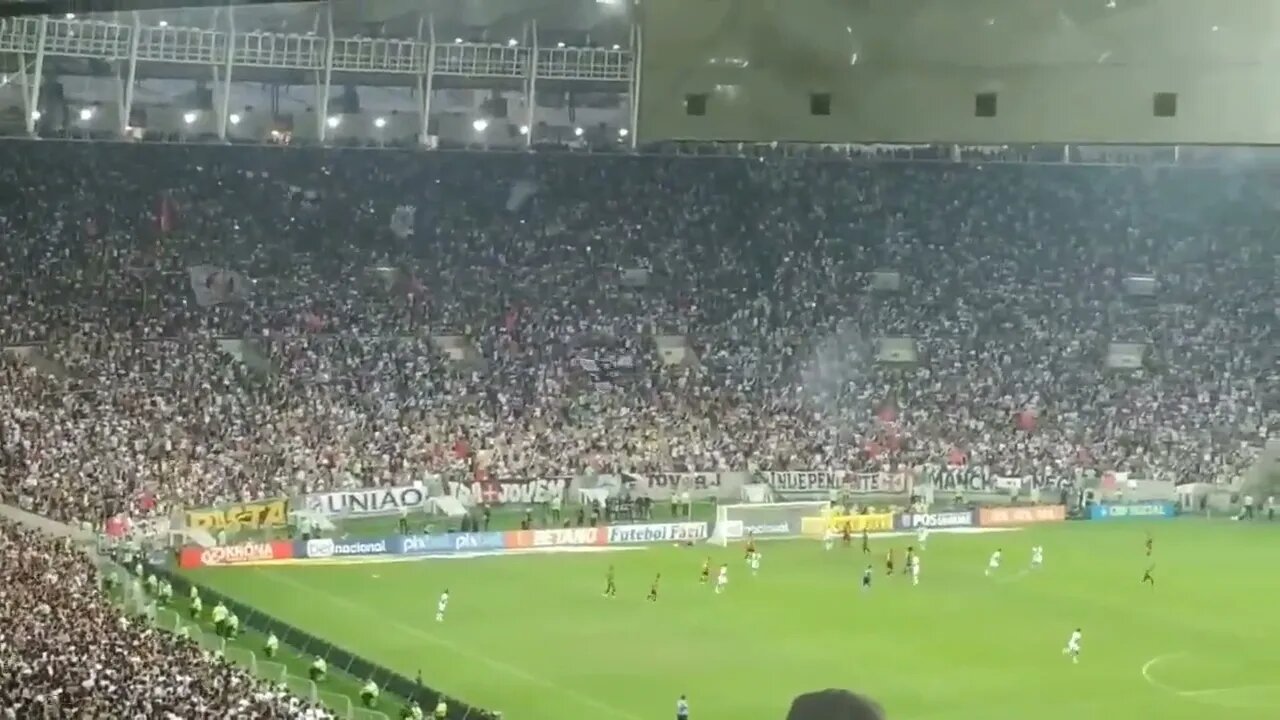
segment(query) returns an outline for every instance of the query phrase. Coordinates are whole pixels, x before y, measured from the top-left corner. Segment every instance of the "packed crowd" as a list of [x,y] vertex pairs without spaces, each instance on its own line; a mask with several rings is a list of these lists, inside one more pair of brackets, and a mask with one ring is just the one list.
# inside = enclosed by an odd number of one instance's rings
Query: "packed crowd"
[[126,617],[104,596],[96,569],[86,556],[67,540],[55,539],[0,519],[0,563],[4,579],[0,597],[0,718],[87,718],[256,720],[262,718],[301,720],[324,720],[332,716],[256,679],[187,640],[152,628],[148,623]]
[[[54,516],[94,519],[113,512],[412,480],[428,473],[489,473],[495,476],[561,475],[586,470],[855,469],[963,462],[1052,482],[1086,468],[1186,480],[1224,480],[1237,475],[1276,422],[1276,258],[1268,248],[1277,219],[1268,181],[1249,170],[654,157],[468,154],[14,142],[0,145],[0,278],[7,309],[0,344],[32,346],[4,360],[0,382],[0,454],[7,495]],[[687,336],[698,363],[661,362],[652,338],[665,333]],[[882,337],[915,338],[920,362],[877,362]],[[1148,347],[1141,366],[1124,371],[1106,367],[1112,340]],[[457,360],[433,337],[463,335],[475,356]],[[1151,298],[1126,291],[1127,275],[1153,275],[1158,287]]]

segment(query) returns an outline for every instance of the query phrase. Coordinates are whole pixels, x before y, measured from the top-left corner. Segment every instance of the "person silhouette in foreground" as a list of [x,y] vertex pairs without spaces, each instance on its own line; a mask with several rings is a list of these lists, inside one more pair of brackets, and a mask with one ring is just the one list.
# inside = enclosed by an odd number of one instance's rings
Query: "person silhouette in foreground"
[[835,689],[828,689],[802,694],[794,699],[785,720],[885,720],[885,715],[879,704],[874,701],[847,690]]

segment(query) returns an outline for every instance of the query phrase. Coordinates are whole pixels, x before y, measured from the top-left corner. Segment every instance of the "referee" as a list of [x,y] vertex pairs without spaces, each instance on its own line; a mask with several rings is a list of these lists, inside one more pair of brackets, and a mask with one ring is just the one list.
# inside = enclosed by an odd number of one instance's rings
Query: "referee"
[[689,705],[685,695],[681,695],[677,701],[676,708],[676,720],[688,720],[689,716]]

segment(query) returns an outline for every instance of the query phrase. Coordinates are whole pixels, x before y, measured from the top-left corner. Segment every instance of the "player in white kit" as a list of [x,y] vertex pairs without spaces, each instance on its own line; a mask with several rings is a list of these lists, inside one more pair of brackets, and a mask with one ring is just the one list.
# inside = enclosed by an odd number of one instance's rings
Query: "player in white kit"
[[449,591],[446,589],[441,595],[438,601],[437,607],[436,620],[438,622],[443,622],[445,613],[446,612],[449,600]]
[[825,550],[829,550],[833,549],[836,540],[839,534],[832,528],[828,528],[824,535],[823,541]]
[[727,564],[722,564],[717,578],[715,592],[716,594],[720,594],[726,589],[728,581],[727,574]]
[[749,561],[749,566],[753,576],[757,574],[760,567],[761,555],[758,551],[753,554]]
[[1070,656],[1073,663],[1078,663],[1081,649],[1082,632],[1078,627],[1071,635],[1066,646],[1063,650],[1063,654]]
[[921,525],[917,530],[917,544],[921,551],[926,548],[927,541],[929,534],[929,527]]
[[909,563],[909,568],[913,586],[918,586],[919,582],[920,566],[920,559],[918,554],[912,554]]
[[1002,556],[1002,550],[998,549],[991,555],[985,575],[989,576],[999,568]]
[[1032,554],[1031,565],[1032,569],[1037,569],[1043,566],[1043,547],[1038,545],[1032,547]]

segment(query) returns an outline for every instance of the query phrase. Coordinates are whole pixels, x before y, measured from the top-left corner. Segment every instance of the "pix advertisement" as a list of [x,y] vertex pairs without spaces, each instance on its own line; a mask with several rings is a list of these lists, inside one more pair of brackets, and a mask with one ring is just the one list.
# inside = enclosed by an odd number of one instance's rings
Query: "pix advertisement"
[[908,530],[922,527],[931,528],[946,528],[969,527],[974,526],[977,522],[977,513],[973,511],[952,511],[948,512],[924,513],[905,513],[896,516],[895,523],[896,528],[900,530]]
[[184,569],[255,564],[294,558],[294,543],[290,541],[272,541],[274,542],[250,543],[205,548],[196,546],[183,547],[179,554],[179,566]]
[[671,542],[692,542],[706,540],[709,535],[708,522],[684,522],[682,523],[636,524],[611,526],[607,528],[607,544],[613,545],[622,544],[637,544]]
[[1097,504],[1089,506],[1088,518],[1092,520],[1173,518],[1176,513],[1176,507],[1174,503],[1161,501],[1126,504]]
[[1058,522],[1066,520],[1066,508],[1062,505],[1048,505],[1042,506],[1008,507],[992,507],[982,508],[977,511],[978,525],[984,527],[1014,526],[1047,522]]
[[395,539],[398,543],[398,555],[429,555],[500,550],[506,547],[504,533],[498,532],[482,532],[480,533],[451,533],[439,535],[429,535],[407,536]]

